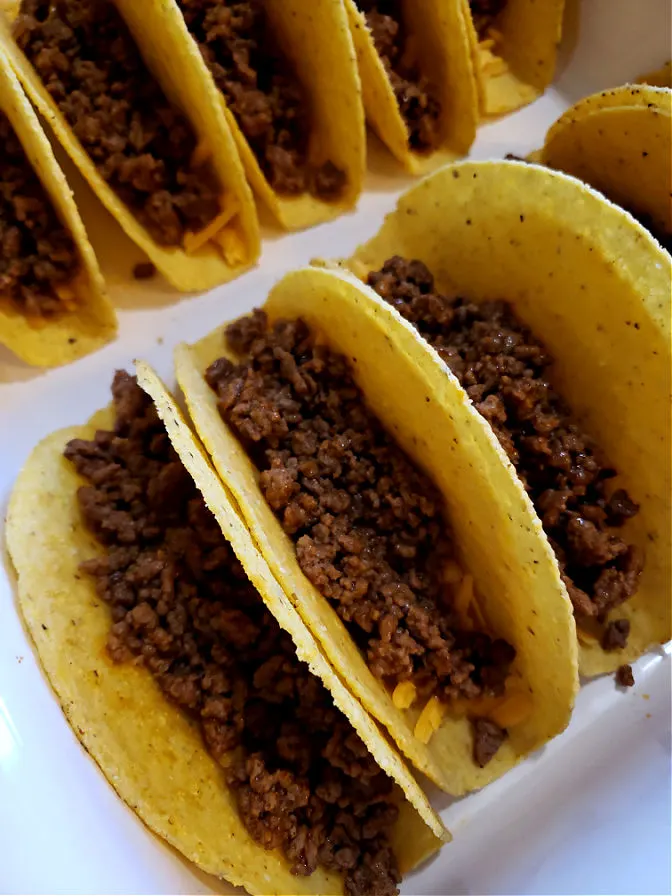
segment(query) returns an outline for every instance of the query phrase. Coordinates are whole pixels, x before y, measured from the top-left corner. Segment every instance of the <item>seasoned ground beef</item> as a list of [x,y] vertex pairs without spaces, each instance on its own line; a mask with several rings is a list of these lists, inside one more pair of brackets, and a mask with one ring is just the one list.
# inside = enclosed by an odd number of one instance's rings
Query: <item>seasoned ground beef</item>
[[309,192],[326,201],[337,199],[346,184],[346,175],[329,160],[320,166],[309,165],[308,152],[311,121],[308,101],[303,88],[277,44],[266,16],[263,0],[178,0],[188,28],[199,45],[203,57],[272,188],[279,194],[294,195]]
[[79,271],[80,262],[76,247],[70,233],[60,222],[49,197],[32,167],[7,117],[0,111],[0,297],[9,299],[29,316],[49,317],[65,307],[57,292],[59,287],[67,287]]
[[477,718],[472,721],[474,736],[473,754],[475,763],[481,768],[485,767],[497,752],[507,735],[506,731],[494,722],[484,718]]
[[424,474],[414,466],[366,406],[345,359],[317,342],[302,321],[281,321],[269,327],[264,312],[257,311],[227,327],[228,346],[243,358],[238,365],[220,358],[206,372],[207,381],[216,392],[221,416],[234,430],[258,467],[263,494],[296,547],[297,560],[308,579],[328,599],[365,655],[372,673],[391,687],[402,681],[413,681],[419,695],[437,694],[444,699],[501,693],[515,652],[510,644],[467,629],[452,609],[454,594],[444,575],[453,551],[446,529],[442,497]]
[[420,69],[422,48],[413,46],[406,33],[400,0],[357,0],[357,6],[365,15],[375,46],[388,74],[401,112],[409,131],[409,147],[417,151],[429,151],[436,147],[440,139],[438,119],[441,113],[441,106]]
[[23,0],[14,27],[15,38],[102,177],[160,245],[180,245],[186,232],[200,232],[220,212],[220,188],[209,161],[193,167],[191,160],[197,144],[192,127],[178,109],[172,106],[147,68],[125,23],[110,0]]
[[623,688],[629,688],[634,686],[635,682],[632,668],[629,664],[624,664],[617,669],[616,676],[617,685]]
[[296,875],[309,875],[319,866],[344,874],[347,894],[395,894],[400,878],[388,835],[399,813],[392,799],[392,785],[318,679],[297,659],[293,643],[263,604],[172,447],[152,403],[129,374],[117,372],[112,388],[116,420],[113,431],[98,431],[92,441],[72,440],[64,453],[87,483],[76,493],[83,521],[106,550],[83,564],[83,570],[95,579],[97,594],[110,606],[111,622],[107,650],[114,663],[141,662],[154,677],[167,698],[200,722],[204,741],[234,791],[240,815],[251,836],[266,849],[281,849]]
[[637,513],[638,507],[623,489],[607,489],[617,472],[605,465],[589,437],[581,430],[548,379],[552,359],[540,341],[524,326],[506,301],[486,301],[477,304],[462,298],[449,298],[435,291],[433,275],[422,262],[393,257],[379,270],[368,275],[368,284],[413,324],[457,376],[480,413],[488,421],[516,469],[535,506],[557,556],[578,619],[595,618],[603,623],[608,612],[627,600],[637,589],[642,563],[638,550],[613,532]]
[[493,23],[493,21],[506,5],[506,0],[469,0],[472,17],[479,39],[483,39],[487,37],[488,30]]
[[626,646],[630,632],[630,621],[624,618],[611,621],[606,625],[604,629],[601,643],[604,650],[611,651],[622,649]]

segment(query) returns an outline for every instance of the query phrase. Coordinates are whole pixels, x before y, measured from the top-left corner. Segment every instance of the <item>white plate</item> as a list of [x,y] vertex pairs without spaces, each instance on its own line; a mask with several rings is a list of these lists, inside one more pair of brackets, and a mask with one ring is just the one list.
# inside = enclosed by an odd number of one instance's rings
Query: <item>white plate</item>
[[[662,650],[635,665],[636,687],[627,694],[617,691],[611,678],[590,683],[582,692],[569,730],[540,753],[484,791],[452,803],[439,793],[435,799],[456,839],[436,859],[404,882],[405,894],[489,893],[532,894],[653,894],[670,893],[670,655]],[[10,568],[5,557],[0,572],[0,893],[197,893],[230,892],[225,885],[199,874],[150,833],[119,800],[71,732],[37,664],[15,609]],[[118,286],[113,290],[122,308],[120,338],[106,349],[67,368],[45,373],[30,369],[0,351],[0,505],[4,510],[15,476],[36,441],[56,428],[83,421],[107,401],[113,368],[130,366],[134,356],[148,359],[163,376],[171,377],[171,348],[179,339],[194,340],[220,322],[261,303],[271,285],[285,272],[318,256],[346,255],[374,231],[404,185],[380,157],[356,213],[304,234],[278,237],[266,243],[260,267],[234,283],[193,300],[168,294],[158,283],[138,297]],[[570,103],[591,92],[621,83],[663,63],[670,54],[670,0],[586,0],[581,11],[572,6],[557,84],[540,101],[502,121],[482,128],[472,154],[476,158],[500,157],[509,151],[521,155],[540,145],[547,128]],[[78,182],[97,250],[113,280],[131,269],[135,254]]]

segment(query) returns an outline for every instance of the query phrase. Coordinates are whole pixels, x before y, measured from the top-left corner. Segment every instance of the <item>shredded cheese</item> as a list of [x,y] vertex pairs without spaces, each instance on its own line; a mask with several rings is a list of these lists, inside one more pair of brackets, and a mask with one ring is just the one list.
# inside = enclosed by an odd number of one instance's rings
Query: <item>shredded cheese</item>
[[77,304],[77,296],[75,291],[72,287],[61,284],[54,286],[54,291],[59,299],[65,305],[68,310],[72,310]]
[[207,226],[197,233],[189,232],[185,233],[183,241],[184,250],[188,254],[193,254],[209,242],[218,242],[217,238],[220,232],[224,230],[238,212],[239,206],[237,200],[229,196],[226,196],[222,210]]
[[501,727],[507,729],[520,724],[528,719],[532,713],[534,706],[532,698],[529,693],[521,692],[513,692],[497,700],[497,704],[493,706],[489,713],[490,718]]
[[440,726],[446,711],[446,706],[439,700],[438,696],[433,696],[428,701],[422,711],[417,721],[414,731],[415,737],[423,744],[428,744],[431,738]]
[[245,243],[235,226],[230,226],[218,233],[214,240],[221,250],[224,258],[229,266],[234,267],[241,265],[247,260],[247,251]]
[[399,683],[395,688],[392,695],[393,704],[397,709],[405,710],[411,707],[415,701],[417,694],[415,686],[411,681],[405,681]]

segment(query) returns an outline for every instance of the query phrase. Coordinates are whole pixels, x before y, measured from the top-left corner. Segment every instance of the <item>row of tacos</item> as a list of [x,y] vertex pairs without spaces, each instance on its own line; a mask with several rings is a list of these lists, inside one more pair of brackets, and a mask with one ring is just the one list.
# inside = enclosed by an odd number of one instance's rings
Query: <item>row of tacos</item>
[[[528,100],[550,80],[563,3],[525,5],[513,0],[495,5],[433,0],[319,0],[311,4],[290,0],[155,0],[141,5],[125,0],[5,0],[0,6],[1,106],[12,106],[12,127],[25,155],[21,183],[40,204],[29,211],[7,199],[0,224],[6,245],[2,274],[2,341],[29,363],[52,365],[75,359],[113,336],[115,324],[90,247],[61,172],[22,90],[102,203],[149,260],[137,276],[156,270],[182,291],[208,290],[253,265],[261,250],[255,195],[283,228],[294,231],[325,221],[354,206],[362,188],[366,153],[365,116],[386,145],[408,170],[415,172],[469,152],[481,112],[505,111]],[[497,34],[508,84],[530,83],[530,91],[513,91],[508,102],[485,100],[492,81],[487,65],[477,64],[472,10],[493,6],[481,33]],[[543,61],[542,70],[528,76],[526,54]],[[16,159],[5,149],[1,170],[16,172]],[[17,186],[4,173],[3,195]],[[492,36],[484,38],[492,56]]]
[[18,603],[40,658],[72,727],[118,792],[146,823],[197,865],[255,893],[394,893],[401,876],[450,838],[405,762],[455,796],[482,787],[561,732],[569,722],[580,677],[616,670],[627,685],[630,660],[670,637],[670,257],[633,218],[572,177],[532,164],[493,162],[449,165],[407,193],[376,236],[346,261],[325,262],[289,275],[275,286],[263,307],[175,351],[175,369],[184,411],[145,362],[114,378],[111,406],[84,425],[53,434],[36,448],[16,482],[7,517],[7,544],[18,578]]

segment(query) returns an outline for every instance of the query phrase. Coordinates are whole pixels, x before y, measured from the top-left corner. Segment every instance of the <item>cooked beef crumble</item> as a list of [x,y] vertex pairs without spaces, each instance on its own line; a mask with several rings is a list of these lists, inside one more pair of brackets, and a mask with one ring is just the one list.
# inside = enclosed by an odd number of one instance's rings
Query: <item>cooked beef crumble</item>
[[48,317],[65,308],[64,304],[56,289],[69,285],[79,271],[80,262],[77,250],[70,233],[60,222],[49,197],[32,167],[7,117],[0,111],[0,297],[9,299],[28,316]]
[[326,201],[337,199],[346,185],[346,175],[329,160],[318,167],[309,164],[308,152],[311,123],[307,97],[288,61],[280,51],[266,17],[263,0],[178,0],[188,28],[198,44],[204,59],[272,188],[279,194],[294,195],[309,192]]
[[409,146],[416,151],[429,151],[436,147],[440,139],[439,124],[441,105],[433,93],[427,80],[420,70],[421,48],[413,47],[405,31],[400,0],[357,0],[357,6],[365,15],[375,46],[388,74],[401,112],[409,131]]
[[291,638],[278,625],[257,594],[175,452],[150,400],[129,374],[117,372],[112,388],[116,418],[113,431],[98,431],[92,441],[72,440],[64,453],[87,483],[76,493],[84,523],[107,550],[81,568],[95,579],[97,594],[110,606],[111,620],[107,649],[114,663],[142,661],[169,700],[199,721],[206,747],[223,766],[242,819],[252,837],[266,849],[281,849],[296,875],[309,875],[319,866],[344,874],[347,894],[395,894],[400,878],[388,836],[399,814],[392,798],[392,783],[378,766],[319,680],[297,658]]
[[480,39],[487,37],[487,33],[494,20],[504,8],[506,4],[506,0],[469,0],[472,17],[476,31]]
[[629,688],[634,686],[635,682],[633,671],[631,666],[627,664],[624,664],[617,669],[615,677],[617,685],[623,688]]
[[472,721],[472,725],[474,734],[473,753],[475,763],[481,768],[485,767],[494,756],[507,736],[507,732],[494,722],[484,718],[477,718]]
[[552,359],[540,341],[522,324],[507,301],[486,301],[477,304],[462,298],[449,298],[435,291],[433,275],[422,262],[393,257],[379,271],[368,273],[368,284],[415,326],[456,375],[481,414],[488,421],[516,469],[535,506],[554,549],[577,617],[604,621],[607,613],[631,597],[637,589],[642,563],[637,549],[612,532],[636,514],[639,508],[622,488],[609,493],[607,485],[617,473],[603,463],[589,437],[581,430],[548,379]]
[[221,416],[234,430],[259,469],[262,492],[295,546],[298,562],[307,577],[332,605],[365,655],[372,673],[391,687],[402,681],[413,681],[419,695],[437,694],[444,699],[501,693],[515,652],[508,643],[468,630],[452,609],[453,594],[443,575],[453,550],[446,532],[441,497],[425,475],[417,469],[367,408],[353,379],[346,359],[317,343],[302,321],[279,321],[269,328],[265,313],[258,311],[228,326],[226,333],[229,347],[243,357],[238,366],[223,358],[212,364],[205,377],[217,394]]
[[102,177],[160,245],[180,245],[186,232],[199,232],[220,213],[220,188],[210,162],[192,166],[191,159],[197,144],[193,129],[179,110],[172,106],[147,68],[128,29],[111,0],[23,0],[14,27],[14,37]]

